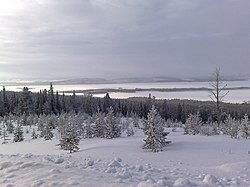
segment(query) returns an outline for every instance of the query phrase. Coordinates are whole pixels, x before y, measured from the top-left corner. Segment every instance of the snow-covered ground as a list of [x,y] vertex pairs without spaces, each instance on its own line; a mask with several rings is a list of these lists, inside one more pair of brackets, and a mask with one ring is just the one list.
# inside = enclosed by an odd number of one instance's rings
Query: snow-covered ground
[[144,187],[153,186],[157,187],[170,186],[240,186],[245,187],[250,186],[250,140],[237,140],[224,136],[213,136],[212,137],[183,135],[182,129],[177,129],[177,132],[171,132],[167,139],[173,142],[165,148],[163,152],[155,153],[142,149],[144,134],[138,129],[134,137],[124,137],[109,140],[96,138],[92,139],[85,139],[80,141],[80,149],[77,153],[70,154],[56,146],[59,142],[57,138],[47,141],[40,139],[32,140],[30,134],[26,134],[25,142],[0,144],[0,186],[7,187],[15,186],[19,187],[38,186],[66,186],[95,187],[118,186]]

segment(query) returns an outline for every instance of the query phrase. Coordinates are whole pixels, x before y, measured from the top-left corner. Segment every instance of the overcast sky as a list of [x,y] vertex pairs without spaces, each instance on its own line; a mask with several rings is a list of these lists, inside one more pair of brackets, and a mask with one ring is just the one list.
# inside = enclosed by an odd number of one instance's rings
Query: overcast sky
[[166,76],[181,77],[210,76],[216,67],[220,67],[225,75],[233,75],[250,74],[250,0],[244,0],[0,0],[0,79],[48,79],[82,77],[86,78],[101,77],[106,78],[117,77]]

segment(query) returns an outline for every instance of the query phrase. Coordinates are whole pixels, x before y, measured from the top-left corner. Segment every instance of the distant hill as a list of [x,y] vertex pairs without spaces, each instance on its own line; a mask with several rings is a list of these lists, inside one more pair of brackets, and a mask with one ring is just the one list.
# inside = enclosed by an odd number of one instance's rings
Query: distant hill
[[[77,78],[73,79],[53,80],[43,80],[23,81],[8,81],[0,82],[0,85],[47,85],[51,82],[58,85],[75,84],[110,84],[131,83],[150,83],[171,82],[208,82],[212,81],[211,77],[193,77],[181,78],[162,76],[158,76],[156,77],[141,77],[121,78],[112,79],[98,78]],[[224,78],[223,76],[223,81],[245,81],[249,80],[249,77],[245,76],[225,76]]]

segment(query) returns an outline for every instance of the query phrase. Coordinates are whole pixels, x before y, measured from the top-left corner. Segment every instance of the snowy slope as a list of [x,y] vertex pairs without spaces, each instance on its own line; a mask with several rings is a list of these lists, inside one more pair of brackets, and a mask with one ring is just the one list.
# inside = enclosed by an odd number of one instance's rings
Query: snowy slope
[[166,147],[163,152],[153,153],[142,149],[144,135],[138,130],[134,137],[123,137],[109,140],[103,139],[85,139],[81,141],[79,152],[71,154],[61,150],[56,145],[59,141],[56,137],[51,141],[45,141],[42,139],[32,140],[29,134],[25,134],[26,138],[24,142],[16,143],[0,144],[0,186],[60,186],[125,186],[143,187],[146,186],[244,186],[250,186],[250,153],[250,144],[249,140],[234,140],[224,136],[214,136],[210,137],[198,136],[184,136],[180,129],[176,132],[171,132],[168,137],[173,143]]

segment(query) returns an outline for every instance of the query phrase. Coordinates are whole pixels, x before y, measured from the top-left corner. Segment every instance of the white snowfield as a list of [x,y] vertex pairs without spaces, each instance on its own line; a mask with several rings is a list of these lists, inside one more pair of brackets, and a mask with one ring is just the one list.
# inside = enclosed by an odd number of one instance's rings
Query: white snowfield
[[125,187],[129,186],[134,187],[168,187],[215,186],[239,186],[246,187],[250,186],[250,144],[250,140],[237,140],[224,136],[210,136],[212,137],[183,135],[182,130],[178,129],[177,132],[171,132],[167,139],[173,142],[165,148],[163,152],[154,153],[147,150],[142,149],[144,135],[138,129],[134,137],[126,137],[125,135],[119,138],[109,140],[96,138],[92,139],[85,139],[80,141],[80,149],[77,153],[70,154],[58,148],[59,139],[55,138],[51,141],[45,141],[43,139],[31,140],[30,134],[26,134],[25,142],[2,144],[0,146],[0,187],[10,187],[14,186],[21,187],[62,187],[66,186],[87,187]]

